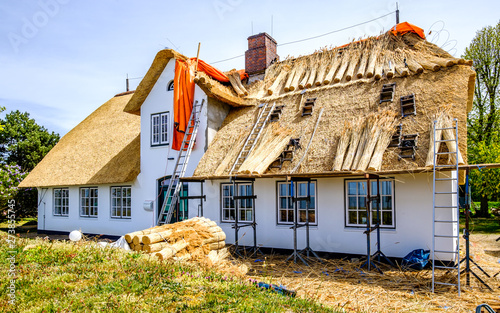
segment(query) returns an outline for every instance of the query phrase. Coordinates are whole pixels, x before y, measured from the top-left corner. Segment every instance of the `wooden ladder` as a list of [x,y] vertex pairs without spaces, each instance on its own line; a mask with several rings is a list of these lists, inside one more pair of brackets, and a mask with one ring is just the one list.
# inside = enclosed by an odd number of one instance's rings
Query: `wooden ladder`
[[244,162],[247,158],[255,146],[260,136],[263,129],[269,120],[269,118],[275,107],[275,102],[271,106],[268,102],[260,105],[260,111],[255,124],[254,125],[241,150],[230,171],[230,175],[238,171],[240,167]]
[[179,152],[172,176],[171,177],[165,198],[162,205],[158,219],[158,225],[170,223],[174,210],[177,206],[182,185],[179,178],[184,177],[189,159],[195,142],[197,133],[199,126],[201,113],[205,100],[204,98],[200,104],[196,101],[195,101],[184,137]]

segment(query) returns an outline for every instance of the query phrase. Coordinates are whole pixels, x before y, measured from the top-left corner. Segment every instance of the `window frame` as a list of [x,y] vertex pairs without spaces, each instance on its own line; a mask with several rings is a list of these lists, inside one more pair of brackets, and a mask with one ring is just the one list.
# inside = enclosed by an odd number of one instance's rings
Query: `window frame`
[[[289,186],[291,183],[291,181],[276,181],[276,225],[294,225],[293,218],[291,222],[284,222],[280,220],[280,198],[283,196],[280,196],[280,185],[285,184],[287,185],[286,190],[290,190]],[[317,226],[319,221],[318,214],[318,196],[317,191],[318,189],[317,184],[318,184],[317,180],[312,180],[309,182],[313,185],[314,195],[310,195],[315,199],[310,203],[314,203],[315,222],[309,222],[309,226]],[[303,183],[307,184],[307,181],[296,181],[295,192],[297,195],[299,186],[297,185]],[[292,208],[287,210],[291,210],[293,214],[295,213],[294,208],[292,202]],[[300,210],[305,211],[305,209],[298,208],[299,218],[300,216]],[[298,221],[298,224],[305,224],[305,222]],[[285,198],[292,198],[288,195],[288,191]],[[311,210],[311,208],[308,209]]]
[[[69,188],[67,187],[62,187],[60,188],[53,188],[53,216],[69,217]],[[59,205],[59,209],[60,213],[55,213],[58,208],[57,203],[56,190],[63,191],[65,191],[65,195],[61,194],[60,198],[61,204]],[[64,204],[64,200],[66,200],[65,202]],[[65,210],[66,212],[63,211]]]
[[[91,218],[97,218],[98,216],[99,199],[98,192],[98,187],[80,187],[79,190],[79,211],[80,217]],[[83,197],[85,196],[81,192],[86,190],[88,190],[88,196]],[[83,202],[84,198],[88,200],[88,204],[84,206]],[[95,199],[95,204],[93,205],[91,204],[93,199],[94,201]],[[92,196],[92,191],[96,191],[95,192],[94,196]],[[88,210],[85,212],[88,214],[83,214],[84,210]],[[92,215],[91,212],[95,212]]]
[[[132,189],[130,185],[125,185],[127,186],[111,186],[110,189],[110,217],[113,219],[130,219],[132,218],[131,214],[132,212],[131,207],[132,209]],[[129,215],[127,216],[126,217],[123,213],[124,206],[123,208],[123,191],[124,189],[128,189],[130,190],[129,195],[130,193],[130,196],[125,198],[130,198],[130,203],[129,207],[125,206],[125,209],[128,209]],[[113,210],[114,210],[118,209],[118,206],[114,206],[113,203],[113,199],[121,199],[119,200],[122,205],[120,207],[120,215],[116,214],[117,213],[113,214]],[[120,188],[120,197],[113,198],[113,190],[116,188]]]
[[[169,135],[170,115],[168,110],[164,112],[154,113],[150,115],[150,143],[152,147],[159,146],[164,146],[169,145]],[[157,124],[155,123],[155,119],[157,119]]]
[[[349,182],[357,182],[366,183],[367,180],[364,178],[350,178],[344,180],[344,228],[360,228],[365,229],[367,224],[351,224],[349,223],[348,194],[349,190],[348,185]],[[392,225],[383,225],[383,219],[381,216],[381,222],[380,229],[396,229],[396,200],[395,179],[391,177],[379,179],[380,183],[387,181],[391,183],[391,194],[381,194],[381,198],[385,197],[390,196],[392,197],[391,201],[392,209],[390,210],[392,213]],[[377,211],[376,207],[372,206],[371,211],[372,220],[371,223],[371,227],[376,226],[373,222],[373,217]],[[376,179],[370,179],[370,183],[376,183]],[[385,211],[381,208],[381,214]],[[372,192],[372,196],[376,196],[376,192],[374,195]],[[359,193],[355,196],[359,198]],[[375,190],[371,187],[371,191]]]
[[[220,219],[222,223],[234,223],[236,219],[225,219],[224,216],[225,211],[229,211],[229,216],[231,216],[231,211],[234,211],[234,214],[236,214],[234,202],[235,200],[230,200],[234,196],[233,183],[220,183]],[[241,202],[238,206],[238,214],[244,213],[245,219],[246,220],[242,220],[240,214],[238,219],[238,223],[253,223],[255,219],[255,199],[240,199],[236,200]],[[238,182],[235,186],[245,186],[245,195],[248,195],[248,187],[251,187],[251,194],[254,195],[254,184],[251,182]],[[228,196],[224,196],[224,187],[226,186],[230,187],[230,191]],[[225,198],[228,198],[229,203],[233,207],[225,208]],[[248,212],[251,212],[251,219],[246,219]],[[245,203],[244,207],[243,207],[242,203]],[[247,205],[250,203],[250,206]]]

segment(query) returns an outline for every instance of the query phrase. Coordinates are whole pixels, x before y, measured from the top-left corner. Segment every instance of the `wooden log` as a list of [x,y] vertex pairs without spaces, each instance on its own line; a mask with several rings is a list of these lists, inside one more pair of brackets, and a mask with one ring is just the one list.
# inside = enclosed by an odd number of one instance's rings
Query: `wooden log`
[[283,70],[282,70],[274,81],[272,85],[268,89],[267,91],[268,95],[272,95],[272,94],[277,92],[278,88],[282,81],[288,73],[287,71]]
[[325,85],[330,84],[341,62],[342,58],[342,57],[337,55],[333,61],[331,66],[329,70],[326,74],[323,81],[323,85]]
[[299,87],[298,86],[298,85],[303,74],[305,69],[304,68],[301,64],[299,64],[297,70],[293,79],[290,86],[290,91],[292,91]]
[[170,258],[174,256],[176,253],[185,248],[189,245],[187,242],[183,241],[179,241],[172,245],[163,249],[155,254],[160,260],[165,260]]
[[370,54],[369,61],[367,65],[365,74],[367,78],[370,78],[374,76],[375,70],[375,65],[376,65],[379,53],[379,49],[375,48],[377,49],[372,50]]
[[366,70],[370,54],[369,55],[369,50],[365,49],[360,60],[358,69],[356,75],[357,78],[359,79],[363,77]]
[[[434,167],[434,162],[437,162],[437,157],[438,156],[434,157],[434,151],[438,151],[439,149],[440,143],[435,142],[434,139],[435,137],[437,141],[442,139],[442,130],[436,130],[435,135],[434,132],[434,121],[431,121],[430,130],[429,150],[428,153],[425,165],[425,167],[430,168]],[[436,124],[435,128],[438,129],[443,128],[444,117],[441,113],[436,119]]]
[[163,241],[166,241],[168,238],[173,232],[173,230],[166,230],[166,231],[144,235],[142,238],[142,242],[145,244],[150,244]]
[[423,73],[424,70],[423,67],[412,58],[407,57],[407,63],[409,70],[415,73],[419,73],[417,74]]
[[307,70],[303,71],[305,72],[303,77],[300,82],[298,86],[298,88],[302,90],[303,89],[304,89],[306,85],[309,78],[310,72]]
[[310,88],[314,85],[316,74],[316,67],[313,67],[311,70],[308,81],[306,83],[305,88]]
[[354,75],[354,72],[359,61],[359,52],[356,51],[351,53],[351,56],[349,60],[349,64],[347,69],[346,72],[346,81],[350,81]]
[[[294,66],[289,73],[287,80],[285,84],[284,89],[285,92],[292,91],[296,88],[291,86],[291,85],[294,78],[295,74],[297,70],[296,66],[295,68]],[[289,89],[292,88],[294,89]]]
[[359,143],[361,135],[361,133],[358,124],[358,128],[354,127],[352,128],[348,151],[342,166],[342,170],[345,171],[349,171],[351,168],[352,163],[354,159]]
[[350,139],[351,134],[351,130],[349,125],[344,125],[344,128],[338,142],[336,154],[333,167],[333,171],[339,171],[341,170],[344,158]]

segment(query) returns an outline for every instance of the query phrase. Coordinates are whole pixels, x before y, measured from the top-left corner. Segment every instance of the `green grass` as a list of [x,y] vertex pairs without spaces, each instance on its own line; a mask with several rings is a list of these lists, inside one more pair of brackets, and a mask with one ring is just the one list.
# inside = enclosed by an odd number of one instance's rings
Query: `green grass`
[[[496,218],[480,218],[475,217],[471,218],[469,228],[471,232],[476,233],[500,233],[500,219]],[[465,226],[465,219],[462,215],[460,218],[460,227],[462,230]]]
[[[138,253],[131,253],[116,249],[96,247],[93,242],[59,242],[40,239],[29,239],[17,238],[15,248],[16,268],[17,278],[15,282],[17,302],[12,306],[5,291],[0,294],[0,311],[25,312],[199,312],[333,312],[331,309],[311,301],[282,295],[257,288],[255,284],[245,279],[229,276],[196,266],[176,263],[162,262]],[[10,266],[8,259],[11,255],[6,233],[0,231],[0,288],[6,291],[10,281],[7,270]]]

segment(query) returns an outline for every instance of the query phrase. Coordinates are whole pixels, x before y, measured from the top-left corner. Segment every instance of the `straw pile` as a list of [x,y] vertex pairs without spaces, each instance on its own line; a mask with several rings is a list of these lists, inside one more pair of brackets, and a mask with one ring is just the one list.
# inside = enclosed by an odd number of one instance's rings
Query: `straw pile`
[[216,223],[204,217],[197,217],[177,223],[158,226],[140,231],[133,232],[125,235],[125,239],[129,244],[132,250],[137,251],[141,251],[155,256],[161,260],[165,260],[175,257],[182,260],[192,259],[197,260],[207,258],[210,253],[212,253],[210,257],[214,259],[218,256],[227,256],[227,250],[220,251],[225,247],[225,241],[226,235]]
[[340,136],[335,159],[332,171],[350,171],[380,170],[382,163],[382,158],[384,153],[390,142],[397,121],[395,112],[387,109],[376,113],[372,113],[362,119],[359,119],[355,122],[346,122]]

